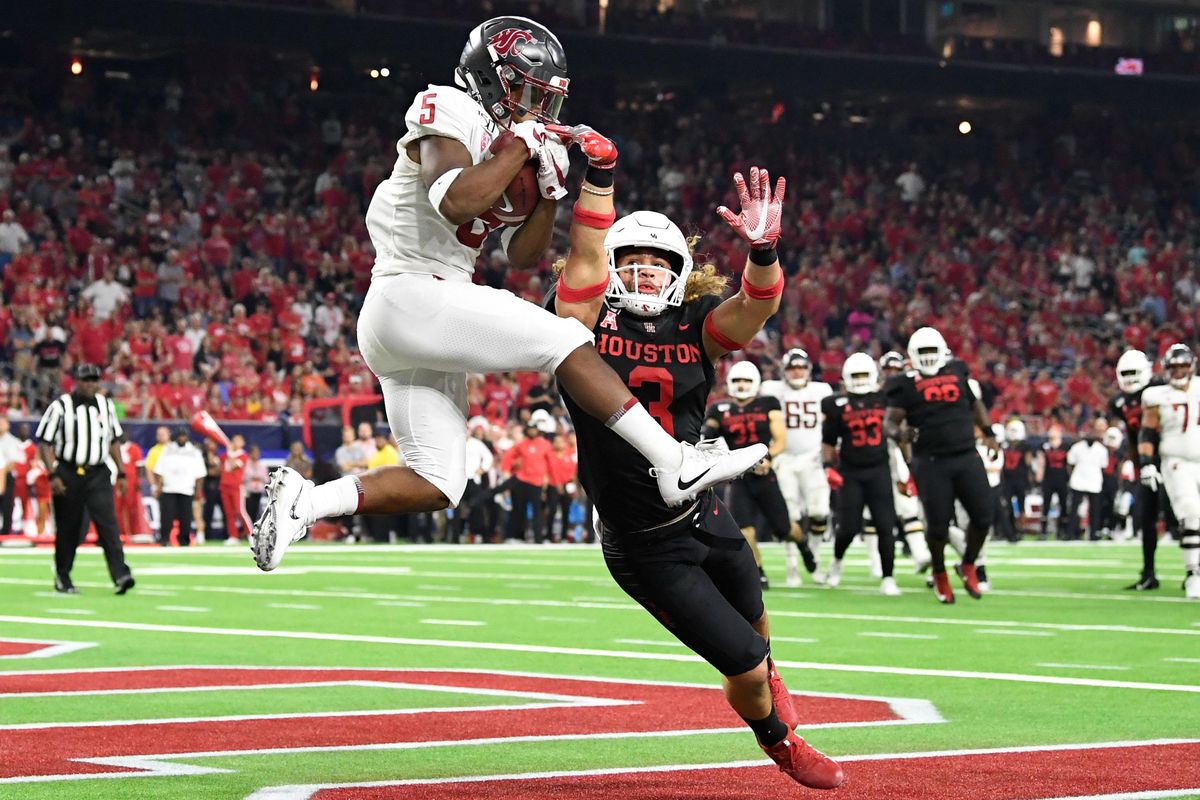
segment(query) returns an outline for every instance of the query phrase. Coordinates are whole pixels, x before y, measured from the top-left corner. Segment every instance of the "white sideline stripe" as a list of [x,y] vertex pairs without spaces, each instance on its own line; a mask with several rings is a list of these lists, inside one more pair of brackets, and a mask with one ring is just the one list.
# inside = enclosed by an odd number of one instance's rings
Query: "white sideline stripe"
[[592,623],[591,619],[579,617],[545,616],[536,616],[533,620],[541,622],[572,624],[583,624]]
[[178,592],[174,591],[155,589],[143,589],[139,587],[138,594],[146,596],[167,597],[173,597],[178,595]]
[[624,638],[612,640],[616,643],[650,646],[675,647],[687,647],[679,641],[663,640],[641,639],[629,639]]
[[[297,631],[287,631],[172,625],[91,620],[72,620],[2,615],[0,621],[20,624],[117,629],[155,632],[328,641],[345,641],[393,645],[526,653],[532,652],[581,656],[699,663],[703,659],[694,655],[563,647],[499,642],[478,642]],[[779,665],[791,668],[859,673],[938,677],[1158,691],[1200,694],[1200,685],[1156,683],[1003,673],[809,662],[780,660]]]
[[[966,620],[949,618],[790,611],[772,608],[770,616],[825,620],[837,619],[857,621],[902,622],[923,625],[946,625],[1030,628],[1079,632],[1117,632],[1122,633],[1200,636],[1200,631],[1187,628],[1152,628],[1132,626],[1052,623],[1011,620]],[[535,606],[562,609],[563,601],[507,598],[471,598],[381,593],[369,593],[362,590],[305,590],[281,589],[277,590],[199,585],[185,588],[190,591],[256,595],[275,595],[293,597],[367,599],[391,602],[406,606],[410,601],[423,604],[440,603],[497,606]],[[613,598],[579,598],[571,598],[575,608],[643,612],[642,606],[629,602],[620,602]],[[43,581],[0,578],[0,584],[39,584]],[[780,594],[786,600],[800,595]],[[78,583],[82,586],[103,586],[99,584]],[[1193,627],[1200,628],[1200,623],[1191,623]],[[1174,601],[1174,597],[1157,599]],[[872,588],[869,593],[876,593],[878,588]],[[1079,599],[1083,595],[1067,595]],[[824,591],[823,587],[817,587],[816,591]],[[1179,598],[1180,602],[1194,602]],[[1113,599],[1104,594],[1103,599]]]
[[1030,631],[1002,629],[994,629],[980,628],[974,632],[978,634],[999,635],[1034,636],[1035,637],[1052,637],[1057,635],[1056,633],[1044,631]]
[[418,584],[415,588],[426,591],[461,591],[463,587],[456,585],[424,584]]
[[45,609],[46,613],[76,615],[95,615],[97,611],[89,609],[70,609],[48,608]]
[[208,613],[212,609],[205,607],[174,605],[162,605],[156,607],[156,610],[172,612],[193,613]]
[[521,590],[543,590],[551,588],[548,584],[528,582],[518,583],[517,581],[504,584],[506,587]]
[[936,635],[926,634],[917,634],[869,631],[858,632],[858,636],[882,638],[903,639],[936,640],[940,638]]
[[1097,665],[1051,662],[1039,662],[1034,665],[1037,666],[1051,668],[1096,670],[1129,671],[1131,667],[1116,665]]
[[420,608],[427,607],[428,603],[421,602],[403,601],[382,600],[376,602],[374,605],[388,607],[399,607]]
[[[312,784],[269,787],[258,790],[247,796],[244,800],[308,800],[318,792],[329,789],[349,789],[417,785],[472,783],[545,779],[550,778],[620,775],[754,767],[772,764],[770,760],[759,759],[703,764],[680,764],[625,768],[612,768],[588,770],[535,772],[366,782]],[[875,760],[903,760],[921,758],[1003,754],[1007,753],[1094,749],[1116,747],[1134,747],[1192,743],[1199,740],[1156,740],[1150,741],[1097,743],[969,750],[911,753],[891,753],[860,756],[838,756],[839,763]],[[1120,800],[1126,798],[1181,797],[1196,789],[1131,794],[1127,793],[1056,799],[1063,800]]]
[[30,653],[20,654],[0,655],[0,659],[49,658],[96,646],[97,642],[76,642],[57,640],[29,639],[12,637],[5,635],[0,637],[0,641],[8,642],[51,645]]
[[487,623],[482,621],[474,620],[433,619],[422,619],[418,621],[420,624],[471,627],[485,626]]
[[322,606],[313,604],[293,603],[268,603],[267,607],[271,608],[282,609],[307,610],[320,610]]
[[1167,657],[1163,661],[1173,662],[1195,664],[1200,664],[1200,658]]
[[811,644],[818,643],[819,639],[799,637],[791,637],[771,635],[770,640],[772,642],[778,642],[804,644]]

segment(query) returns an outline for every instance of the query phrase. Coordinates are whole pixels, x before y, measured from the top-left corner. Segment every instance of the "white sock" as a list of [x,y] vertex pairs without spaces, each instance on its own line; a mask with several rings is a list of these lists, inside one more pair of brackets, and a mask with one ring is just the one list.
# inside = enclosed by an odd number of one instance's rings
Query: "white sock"
[[641,404],[634,402],[614,414],[605,424],[640,453],[655,467],[674,470],[682,463],[682,452],[680,443],[670,436]]
[[359,481],[354,476],[345,476],[313,488],[311,492],[311,507],[309,524],[318,519],[350,515],[357,511],[359,502]]
[[928,561],[930,557],[929,551],[926,543],[923,534],[909,533],[904,536],[908,544],[914,560],[919,561]]
[[[1185,567],[1189,572],[1200,569],[1200,548],[1196,547],[1182,547],[1181,552]],[[1182,537],[1182,543],[1191,544],[1198,538],[1200,538],[1200,532],[1194,531],[1184,531]]]

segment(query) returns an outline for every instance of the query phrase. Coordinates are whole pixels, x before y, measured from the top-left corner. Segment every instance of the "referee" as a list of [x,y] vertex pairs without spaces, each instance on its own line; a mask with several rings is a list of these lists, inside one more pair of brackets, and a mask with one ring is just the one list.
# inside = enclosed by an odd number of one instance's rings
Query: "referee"
[[125,480],[119,444],[123,433],[111,399],[97,395],[101,371],[93,364],[80,364],[75,369],[76,387],[74,392],[64,394],[51,403],[40,422],[35,436],[42,458],[50,473],[56,527],[55,564],[55,590],[61,593],[78,594],[70,578],[77,548],[85,533],[85,512],[95,524],[117,594],[125,594],[135,583],[124,557],[117,527],[113,496],[113,475],[108,460],[115,464],[118,482]]

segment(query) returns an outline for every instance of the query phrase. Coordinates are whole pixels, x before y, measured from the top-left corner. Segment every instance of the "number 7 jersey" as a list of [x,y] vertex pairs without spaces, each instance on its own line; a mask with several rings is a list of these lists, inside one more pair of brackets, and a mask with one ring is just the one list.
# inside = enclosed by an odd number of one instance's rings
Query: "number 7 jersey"
[[792,388],[784,380],[763,381],[759,395],[776,397],[780,401],[787,429],[787,443],[785,452],[790,455],[820,460],[823,422],[822,401],[833,394],[831,386],[825,382],[810,381],[802,388]]
[[1155,385],[1146,387],[1142,394],[1142,408],[1157,408],[1159,416],[1159,428],[1160,432],[1159,453],[1163,458],[1177,458],[1200,462],[1200,380],[1194,377],[1189,380],[1187,389],[1178,389],[1169,385]]

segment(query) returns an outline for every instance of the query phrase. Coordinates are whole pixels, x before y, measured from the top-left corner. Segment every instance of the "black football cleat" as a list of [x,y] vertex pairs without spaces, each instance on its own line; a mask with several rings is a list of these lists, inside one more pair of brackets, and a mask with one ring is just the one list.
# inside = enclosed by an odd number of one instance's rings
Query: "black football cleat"
[[1125,590],[1142,591],[1155,590],[1159,588],[1159,582],[1155,576],[1151,575],[1141,577],[1138,581],[1125,587]]
[[56,592],[66,594],[79,594],[78,590],[74,585],[69,576],[65,576],[57,573],[55,576],[54,588]]
[[132,574],[127,574],[116,581],[114,593],[118,595],[123,595],[136,585]]

